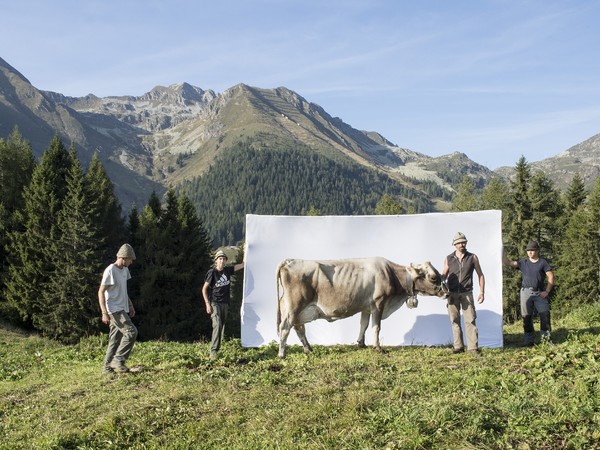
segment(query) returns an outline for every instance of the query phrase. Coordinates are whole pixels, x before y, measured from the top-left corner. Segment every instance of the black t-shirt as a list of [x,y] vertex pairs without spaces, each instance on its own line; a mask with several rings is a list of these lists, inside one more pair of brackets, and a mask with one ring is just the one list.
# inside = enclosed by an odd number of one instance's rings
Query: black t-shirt
[[230,265],[224,267],[223,271],[218,271],[213,267],[206,273],[205,282],[208,283],[210,288],[211,288],[210,301],[214,303],[229,303],[230,299],[230,285],[231,277],[234,272],[234,266]]

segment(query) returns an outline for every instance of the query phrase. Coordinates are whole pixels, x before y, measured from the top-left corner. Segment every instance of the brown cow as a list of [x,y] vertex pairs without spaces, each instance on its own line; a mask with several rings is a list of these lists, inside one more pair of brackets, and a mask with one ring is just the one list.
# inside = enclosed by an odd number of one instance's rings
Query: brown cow
[[[412,307],[416,306],[416,293],[447,298],[448,290],[437,270],[428,262],[421,266],[412,265],[404,266],[396,264],[382,257],[373,258],[317,261],[308,260],[288,259],[281,262],[277,270],[277,282],[278,310],[277,323],[280,342],[278,357],[285,358],[285,348],[290,329],[294,328],[303,345],[306,354],[312,350],[306,337],[304,324],[320,318],[332,321],[352,316],[359,312],[361,316],[358,346],[365,347],[365,334],[371,314],[375,340],[374,347],[381,351],[379,337],[381,320],[386,318],[408,300],[408,305]],[[284,291],[280,297],[280,285]]]

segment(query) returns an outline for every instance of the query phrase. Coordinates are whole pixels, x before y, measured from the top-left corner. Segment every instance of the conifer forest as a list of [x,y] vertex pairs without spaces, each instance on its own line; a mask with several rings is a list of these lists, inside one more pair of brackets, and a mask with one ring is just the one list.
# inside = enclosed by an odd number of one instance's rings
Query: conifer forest
[[[206,173],[169,190],[162,199],[153,192],[146,205],[134,205],[124,212],[101,161],[95,155],[84,168],[74,148],[68,148],[56,136],[37,162],[25,137],[16,130],[0,142],[0,316],[7,321],[68,344],[102,331],[97,292],[103,269],[115,260],[116,251],[124,241],[132,244],[137,254],[128,290],[136,308],[136,322],[141,340],[193,341],[210,337],[210,324],[203,307],[201,287],[216,247],[235,246],[242,261],[245,214],[311,215],[345,215],[426,213],[433,211],[433,202],[424,192],[450,199],[452,211],[502,210],[503,246],[509,259],[523,258],[528,240],[539,240],[543,256],[552,264],[556,284],[552,300],[553,314],[560,314],[576,306],[597,302],[600,297],[600,176],[589,192],[577,173],[566,191],[561,192],[543,172],[534,172],[523,156],[515,165],[515,179],[507,180],[495,177],[482,187],[467,176],[461,179],[452,195],[424,182],[419,190],[396,182],[372,170],[312,152],[309,148],[256,149],[248,142],[241,142],[221,153]],[[517,296],[520,280],[519,271],[504,270],[504,322],[511,323],[520,319]],[[224,328],[231,337],[239,337],[239,315],[231,314],[231,325]],[[234,278],[232,311],[241,304],[241,283]]]

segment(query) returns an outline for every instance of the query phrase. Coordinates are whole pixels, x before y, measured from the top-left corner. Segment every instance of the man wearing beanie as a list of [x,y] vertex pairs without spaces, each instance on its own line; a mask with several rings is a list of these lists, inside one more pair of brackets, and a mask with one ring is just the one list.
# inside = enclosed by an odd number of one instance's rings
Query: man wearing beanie
[[507,266],[519,269],[522,273],[522,286],[520,292],[520,302],[524,333],[524,346],[534,346],[534,331],[533,318],[534,308],[538,312],[540,320],[540,332],[542,340],[550,340],[551,326],[549,295],[554,285],[554,277],[552,269],[550,265],[546,259],[540,257],[540,247],[538,241],[530,241],[525,250],[528,257],[514,261],[509,259],[503,251],[503,263]]
[[108,266],[104,271],[98,294],[99,303],[102,313],[102,322],[110,325],[109,342],[104,361],[103,375],[115,372],[129,372],[125,363],[129,356],[136,340],[138,331],[131,319],[136,313],[127,291],[127,282],[131,276],[128,268],[136,258],[133,248],[128,244],[123,244],[118,251],[116,261]]
[[447,282],[450,292],[447,308],[452,327],[454,341],[453,346],[453,353],[459,353],[464,351],[464,345],[462,333],[460,313],[462,309],[466,332],[467,350],[476,357],[481,355],[478,345],[478,331],[476,323],[476,313],[473,294],[473,272],[477,272],[479,285],[478,303],[484,302],[485,280],[477,255],[466,251],[467,239],[463,233],[457,232],[454,237],[452,244],[456,250],[445,258],[443,269],[441,274],[443,278],[447,277]]

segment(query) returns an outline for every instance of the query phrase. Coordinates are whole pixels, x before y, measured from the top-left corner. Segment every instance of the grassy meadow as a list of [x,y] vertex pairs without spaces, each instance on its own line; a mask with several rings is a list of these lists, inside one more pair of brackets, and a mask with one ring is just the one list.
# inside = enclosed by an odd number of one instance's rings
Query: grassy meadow
[[300,347],[291,347],[286,360],[278,360],[276,344],[256,349],[243,349],[238,340],[227,341],[218,360],[208,359],[208,343],[138,342],[128,364],[139,369],[136,373],[100,375],[107,335],[85,339],[75,346],[67,346],[0,325],[0,449],[191,449],[600,449],[600,304],[579,309],[560,320],[554,319],[553,344],[541,344],[531,348],[521,347],[521,324],[504,327],[504,349],[484,349],[481,359],[467,354],[452,355],[449,348],[389,347],[382,353],[350,346],[316,347],[313,354],[305,356]]

